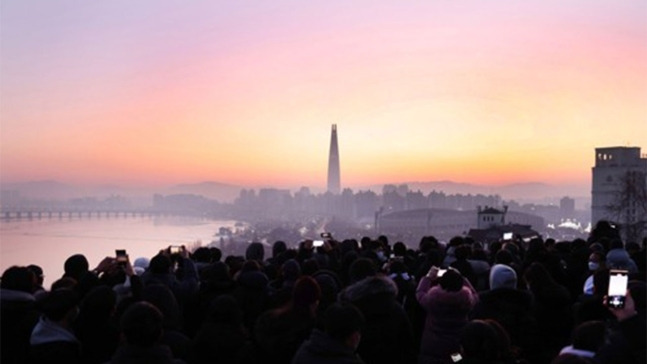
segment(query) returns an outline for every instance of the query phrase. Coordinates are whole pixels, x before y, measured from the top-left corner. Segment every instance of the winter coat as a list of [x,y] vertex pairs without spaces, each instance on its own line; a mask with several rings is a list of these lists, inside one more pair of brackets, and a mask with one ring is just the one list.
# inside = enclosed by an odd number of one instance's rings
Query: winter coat
[[81,358],[80,343],[72,332],[42,316],[33,331],[30,340],[30,363],[50,363],[54,361],[64,363],[81,363]]
[[316,322],[315,318],[308,312],[295,310],[279,311],[282,309],[275,309],[264,313],[258,318],[254,333],[257,342],[259,346],[259,357],[273,363],[288,363],[301,345],[310,335],[314,327]]
[[413,340],[411,324],[404,309],[397,301],[397,286],[391,279],[385,276],[378,275],[363,279],[345,288],[340,294],[339,300],[353,303],[364,315],[365,324],[361,333],[362,337],[357,351],[360,357],[369,364],[376,363],[410,363],[416,361],[416,344]]
[[464,278],[464,286],[459,290],[454,292],[445,290],[439,285],[432,286],[432,279],[425,276],[420,281],[416,294],[418,301],[427,314],[420,349],[420,363],[437,362],[451,362],[451,354],[460,351],[459,335],[460,331],[468,321],[468,314],[478,301],[478,296],[468,281]]
[[181,364],[186,362],[173,358],[171,350],[167,346],[161,345],[155,345],[148,347],[142,347],[130,345],[126,345],[117,349],[116,353],[111,359],[110,364],[137,364],[141,363],[172,364]]
[[361,364],[364,362],[354,352],[352,349],[335,340],[322,331],[315,329],[308,340],[301,345],[291,362],[293,364]]
[[35,299],[31,294],[20,291],[5,289],[0,290],[0,307],[1,311],[0,316],[0,344],[1,362],[10,364],[17,363],[25,363],[29,347],[29,342],[32,331],[38,321],[40,314],[35,305]]
[[541,349],[541,337],[538,329],[538,325],[532,311],[532,296],[527,291],[519,290],[515,288],[499,288],[489,291],[484,291],[479,294],[479,301],[469,315],[470,319],[492,319],[500,323],[510,336],[512,345],[521,348],[521,355],[526,358],[536,357]]

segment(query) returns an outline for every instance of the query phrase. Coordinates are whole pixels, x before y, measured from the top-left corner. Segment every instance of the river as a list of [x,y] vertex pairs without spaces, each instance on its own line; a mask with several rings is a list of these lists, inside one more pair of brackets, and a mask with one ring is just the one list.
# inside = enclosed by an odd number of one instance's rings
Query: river
[[105,256],[115,256],[115,249],[126,249],[131,261],[139,257],[152,257],[160,250],[172,245],[184,245],[196,247],[198,242],[202,245],[207,245],[214,239],[213,235],[218,232],[220,227],[234,227],[236,221],[211,220],[171,217],[158,218],[148,217],[96,217],[88,218],[84,218],[0,220],[0,268],[2,272],[13,265],[25,266],[35,264],[43,267],[45,278],[44,286],[48,288],[56,280],[62,276],[64,262],[69,256],[79,253],[86,256],[92,270]]

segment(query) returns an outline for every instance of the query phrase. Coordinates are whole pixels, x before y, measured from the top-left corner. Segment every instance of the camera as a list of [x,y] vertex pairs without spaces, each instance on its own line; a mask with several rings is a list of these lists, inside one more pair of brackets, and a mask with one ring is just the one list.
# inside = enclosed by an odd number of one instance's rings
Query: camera
[[313,247],[320,247],[324,245],[324,241],[322,240],[314,240],[313,243]]
[[173,245],[169,247],[169,252],[171,255],[176,254],[180,254],[181,252],[181,246],[177,246]]

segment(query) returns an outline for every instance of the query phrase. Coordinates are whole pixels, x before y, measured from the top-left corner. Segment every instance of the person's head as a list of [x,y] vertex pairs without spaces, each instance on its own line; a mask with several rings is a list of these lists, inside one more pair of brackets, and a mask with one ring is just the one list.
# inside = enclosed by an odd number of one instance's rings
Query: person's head
[[592,271],[595,271],[601,268],[604,268],[605,266],[606,259],[606,255],[599,251],[593,251],[589,256],[588,265],[588,269]]
[[97,319],[101,318],[106,319],[110,317],[113,314],[116,307],[117,295],[113,289],[105,285],[100,285],[90,290],[84,297],[80,305],[80,315],[84,317],[91,317]]
[[73,290],[63,288],[65,289],[59,289],[48,292],[40,299],[38,304],[43,315],[48,319],[52,321],[57,322],[62,325],[67,326],[71,325],[78,313],[78,307],[79,295]]
[[483,360],[485,362],[496,362],[506,360],[510,354],[510,339],[508,334],[502,326],[493,320],[472,320],[464,326],[460,333],[460,341],[464,354],[466,358]]
[[495,264],[490,271],[489,279],[490,289],[493,290],[499,288],[509,288],[514,289],[517,285],[517,276],[515,270],[508,266],[504,264]]
[[155,284],[149,284],[144,287],[141,295],[143,300],[155,306],[163,315],[163,326],[169,328],[175,328],[180,325],[181,317],[181,310],[178,302],[175,296],[171,290],[167,285],[157,283]]
[[192,255],[192,259],[196,262],[203,263],[210,263],[212,260],[212,255],[210,249],[207,247],[199,247],[194,251]]
[[70,277],[75,279],[78,281],[84,274],[88,272],[89,268],[89,264],[85,256],[81,254],[76,254],[71,256],[65,261],[64,266],[64,277]]
[[352,304],[344,302],[338,302],[333,304],[325,311],[323,316],[324,326],[324,330],[328,336],[354,350],[357,348],[361,339],[361,330],[365,322],[364,317],[360,310]]
[[245,256],[246,260],[255,260],[259,262],[262,262],[264,258],[264,248],[261,242],[253,242],[247,247]]
[[153,305],[145,301],[141,301],[133,304],[126,310],[122,316],[120,323],[122,332],[128,344],[143,347],[149,347],[158,342],[163,332],[163,316],[159,309]]
[[10,290],[19,291],[27,293],[33,293],[36,282],[36,278],[33,272],[26,267],[12,266],[4,271],[0,285],[1,288]]
[[78,282],[73,278],[69,277],[63,277],[53,282],[50,288],[51,291],[55,291],[54,290],[67,288],[68,289],[74,289],[78,286]]
[[350,264],[349,272],[349,276],[351,283],[357,282],[365,278],[373,276],[377,273],[377,269],[373,260],[366,258],[358,258]]
[[274,243],[272,247],[272,255],[273,257],[277,257],[281,254],[285,252],[287,249],[286,243],[284,241],[280,241],[280,240]]
[[496,252],[495,257],[495,263],[500,264],[510,265],[514,262],[514,258],[511,252],[510,251],[501,249]]
[[309,276],[301,276],[296,282],[293,288],[292,295],[292,299],[293,307],[298,308],[307,308],[316,307],[316,306],[321,298],[321,289],[315,279]]
[[43,269],[40,266],[32,264],[32,265],[27,266],[27,269],[31,271],[34,275],[36,279],[36,282],[38,286],[42,286],[44,279]]
[[243,319],[243,313],[238,303],[233,296],[225,294],[219,296],[212,301],[209,308],[208,321],[212,323],[225,324],[235,327],[242,325]]
[[455,256],[457,260],[465,260],[471,257],[471,248],[468,244],[463,244],[456,247],[454,252],[454,256]]
[[448,269],[438,280],[441,288],[449,292],[455,292],[460,290],[463,286],[463,278],[461,274],[453,269]]
[[282,265],[281,269],[282,275],[284,280],[289,281],[296,281],[300,277],[301,273],[301,268],[297,260],[293,259],[289,259]]
[[532,291],[535,288],[544,287],[553,283],[554,281],[551,276],[547,269],[540,263],[534,262],[527,268],[524,274],[524,279]]
[[165,274],[170,273],[172,264],[171,259],[167,255],[163,254],[159,254],[152,258],[149,265],[149,269],[151,273],[156,274]]
[[605,338],[605,324],[601,321],[587,321],[580,324],[573,330],[571,338],[572,338],[572,344],[574,349],[584,350],[593,352],[597,352],[604,342]]
[[404,243],[399,241],[395,243],[393,247],[393,254],[397,256],[401,257],[406,255],[407,249]]

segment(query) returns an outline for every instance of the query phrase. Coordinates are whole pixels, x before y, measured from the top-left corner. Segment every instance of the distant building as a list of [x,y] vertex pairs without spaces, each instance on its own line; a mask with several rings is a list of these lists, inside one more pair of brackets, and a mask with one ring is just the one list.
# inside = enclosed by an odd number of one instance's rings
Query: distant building
[[341,189],[340,184],[340,166],[338,145],[337,136],[337,128],[336,123],[332,125],[331,135],[329,155],[328,168],[327,191],[333,194],[339,194]]
[[512,223],[506,224],[506,215],[509,213],[506,205],[503,210],[487,207],[483,209],[479,208],[477,213],[478,217],[478,228],[469,230],[468,235],[476,241],[480,242],[486,245],[486,246],[493,242],[520,239],[527,241],[533,238],[541,236],[538,232],[532,229],[532,224]]
[[575,215],[575,199],[567,197],[563,197],[560,201],[560,211],[561,219],[573,219]]
[[609,147],[595,149],[595,165],[592,169],[592,222],[594,226],[599,220],[608,220],[626,224],[646,220],[644,208],[640,208],[638,199],[645,198],[638,195],[632,196],[632,188],[639,192],[647,190],[647,156],[641,155],[640,147]]
[[[508,212],[505,208],[503,211],[488,207],[480,211],[476,210],[464,211],[452,209],[443,209],[429,208],[399,211],[378,215],[379,232],[417,239],[426,235],[432,235],[441,240],[448,240],[455,236],[471,234],[476,231],[485,231],[502,228],[506,231],[513,232],[515,236],[521,236],[525,238],[540,235],[529,227],[534,226],[543,227],[544,221],[541,217],[519,212]],[[503,237],[502,232],[495,235],[499,238]]]

